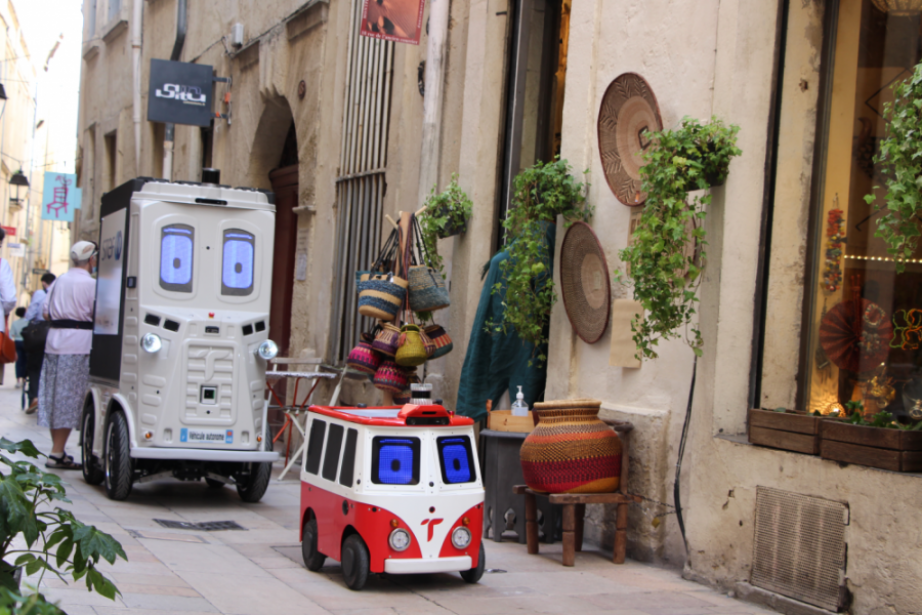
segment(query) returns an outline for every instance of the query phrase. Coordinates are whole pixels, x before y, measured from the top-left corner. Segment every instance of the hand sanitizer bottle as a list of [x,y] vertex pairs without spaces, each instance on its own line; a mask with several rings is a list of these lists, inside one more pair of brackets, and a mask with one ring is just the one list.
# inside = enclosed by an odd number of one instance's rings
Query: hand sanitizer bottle
[[518,385],[518,392],[516,396],[516,401],[513,403],[511,408],[513,416],[518,416],[527,417],[529,410],[528,405],[525,403],[521,385]]

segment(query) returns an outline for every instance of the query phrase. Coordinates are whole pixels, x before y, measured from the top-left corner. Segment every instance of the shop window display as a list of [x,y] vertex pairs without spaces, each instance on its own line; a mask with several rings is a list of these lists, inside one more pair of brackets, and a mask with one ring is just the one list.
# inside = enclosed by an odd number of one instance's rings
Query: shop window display
[[918,248],[899,273],[883,239],[874,236],[880,214],[874,206],[886,207],[886,176],[878,159],[880,143],[888,135],[883,106],[893,101],[892,86],[910,77],[922,57],[922,30],[920,14],[887,13],[879,10],[871,0],[842,0],[839,5],[835,48],[831,64],[828,139],[819,145],[818,155],[826,157],[820,193],[822,210],[812,240],[815,284],[809,289],[807,350],[809,354],[805,396],[807,411],[829,414],[861,406],[866,416],[885,410],[905,420],[922,420],[922,249]]

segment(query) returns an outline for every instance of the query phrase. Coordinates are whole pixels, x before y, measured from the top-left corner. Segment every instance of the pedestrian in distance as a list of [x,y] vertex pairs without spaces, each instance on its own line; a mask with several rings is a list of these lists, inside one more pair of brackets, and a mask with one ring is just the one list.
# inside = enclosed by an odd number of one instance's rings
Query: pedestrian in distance
[[10,327],[10,335],[15,343],[17,355],[17,359],[15,364],[16,382],[16,388],[20,388],[25,385],[25,381],[27,373],[27,355],[22,335],[22,329],[29,324],[29,320],[24,317],[26,313],[26,308],[22,307],[17,307],[15,311],[17,319]]
[[61,469],[81,469],[80,464],[64,451],[70,431],[79,426],[89,375],[89,354],[91,348],[96,281],[90,276],[97,263],[97,245],[91,242],[78,240],[71,249],[72,268],[52,283],[43,305],[43,317],[51,323],[47,338],[38,396],[38,425],[51,429],[52,445],[46,467]]
[[[11,267],[7,259],[0,258],[0,306],[2,306],[4,318],[0,324],[0,329],[4,334],[8,334],[7,325],[7,317],[13,311],[16,306],[17,300],[17,292]],[[4,365],[0,365],[0,384],[4,383],[3,382]],[[5,238],[6,232],[0,227],[0,244]]]
[[29,322],[29,326],[24,335],[24,342],[27,354],[27,368],[29,384],[28,396],[30,404],[26,412],[32,415],[37,409],[41,371],[44,358],[44,345],[48,330],[42,312],[42,307],[47,296],[47,290],[57,277],[53,273],[47,272],[41,276],[41,288],[33,294],[29,307],[26,311],[25,317]]

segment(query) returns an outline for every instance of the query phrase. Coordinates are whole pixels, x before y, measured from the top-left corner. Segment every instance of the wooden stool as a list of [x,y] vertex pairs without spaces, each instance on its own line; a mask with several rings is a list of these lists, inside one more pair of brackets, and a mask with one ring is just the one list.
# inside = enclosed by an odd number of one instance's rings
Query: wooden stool
[[537,496],[548,498],[550,503],[562,505],[563,547],[563,566],[575,566],[575,552],[582,550],[585,504],[618,504],[613,562],[617,564],[623,564],[626,557],[626,534],[628,518],[628,505],[633,502],[640,502],[640,497],[617,492],[594,494],[549,494],[537,493],[523,485],[518,485],[513,488],[514,494],[525,495],[525,508],[527,549],[529,554],[539,554],[537,514]]
[[613,563],[623,564],[626,556],[628,513],[628,504],[641,501],[641,497],[627,493],[628,475],[628,440],[627,435],[633,428],[631,424],[626,422],[606,421],[618,432],[622,442],[621,476],[618,490],[612,493],[564,494],[554,494],[536,493],[525,485],[517,485],[513,487],[513,494],[525,495],[526,541],[528,554],[539,554],[537,514],[537,496],[547,498],[551,504],[562,504],[563,548],[563,566],[575,566],[575,552],[582,549],[585,508],[586,504],[617,504],[616,528],[614,546]]

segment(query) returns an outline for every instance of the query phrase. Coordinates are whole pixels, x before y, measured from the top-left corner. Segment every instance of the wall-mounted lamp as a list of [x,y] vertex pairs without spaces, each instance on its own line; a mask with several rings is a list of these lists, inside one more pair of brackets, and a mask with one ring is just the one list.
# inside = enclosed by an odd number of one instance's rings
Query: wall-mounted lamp
[[20,187],[24,187],[28,188],[30,185],[28,179],[24,174],[21,168],[12,175],[9,181],[10,185],[16,186],[16,196],[9,199],[11,204],[11,205],[21,207],[19,193]]

